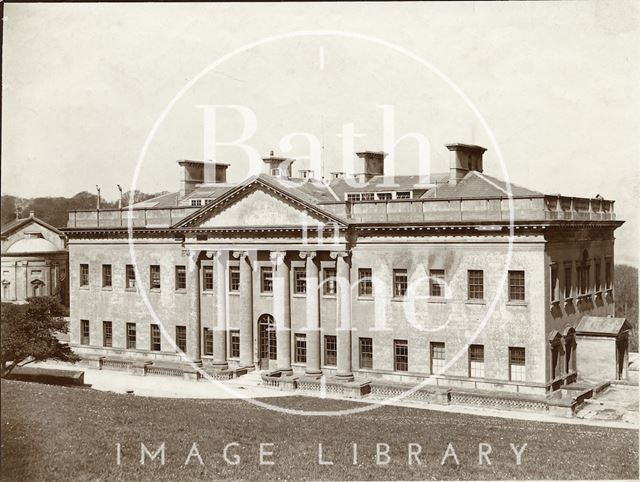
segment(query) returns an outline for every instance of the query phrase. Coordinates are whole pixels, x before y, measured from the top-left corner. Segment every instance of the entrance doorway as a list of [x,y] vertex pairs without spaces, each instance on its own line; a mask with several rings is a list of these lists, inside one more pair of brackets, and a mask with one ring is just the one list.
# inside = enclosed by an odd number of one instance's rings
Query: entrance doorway
[[276,368],[277,353],[276,336],[276,331],[273,317],[268,314],[262,314],[258,320],[259,338],[260,369],[264,370]]

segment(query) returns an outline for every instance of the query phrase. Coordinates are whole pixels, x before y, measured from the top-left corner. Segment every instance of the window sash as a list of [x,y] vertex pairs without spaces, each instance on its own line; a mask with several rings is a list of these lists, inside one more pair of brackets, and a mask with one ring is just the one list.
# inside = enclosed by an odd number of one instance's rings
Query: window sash
[[408,344],[407,340],[394,340],[394,371],[408,371]]
[[240,284],[240,270],[238,266],[233,266],[229,268],[229,292],[239,292]]
[[135,323],[127,323],[126,326],[127,337],[126,348],[129,349],[136,349],[136,327]]
[[103,346],[106,347],[112,347],[113,339],[112,322],[108,321],[104,321],[103,324]]
[[525,271],[509,271],[509,301],[525,301]]
[[212,330],[208,328],[204,328],[203,330],[204,348],[204,355],[211,356],[213,355],[213,332]]
[[151,265],[150,268],[150,289],[160,289],[161,287],[160,266],[158,265]]
[[203,266],[203,291],[211,291],[214,289],[213,272],[213,266]]
[[112,268],[110,264],[104,264],[106,265],[102,265],[102,286],[105,287],[111,287],[112,285]]
[[177,348],[186,353],[187,349],[187,341],[186,326],[176,326],[176,344]]
[[133,265],[126,265],[126,270],[125,268],[126,273],[126,277],[125,284],[126,288],[135,288],[136,284],[135,277],[135,270]]
[[373,295],[372,274],[372,270],[367,268],[363,268],[358,270],[358,295],[362,297],[369,297]]
[[89,265],[87,264],[80,264],[80,286],[88,286],[89,284]]
[[178,290],[186,289],[186,267],[183,265],[178,265],[175,269],[175,289]]
[[336,295],[337,290],[336,283],[336,268],[324,268],[323,271],[323,294],[326,295],[332,295],[330,296]]
[[359,338],[359,367],[366,369],[373,369],[373,351],[372,338]]
[[430,349],[430,355],[431,373],[440,373],[444,370],[445,364],[445,343],[441,342],[431,342]]
[[438,269],[434,269],[429,271],[429,275],[430,297],[444,297],[444,287],[445,271]]
[[336,336],[330,335],[325,335],[325,342],[324,346],[325,350],[325,365],[330,366],[337,366],[337,340]]
[[261,293],[273,293],[273,269],[270,267],[261,267]]
[[81,320],[81,344],[84,345],[90,345],[90,325],[89,320]]
[[407,293],[408,277],[407,270],[403,269],[393,270],[394,280],[394,297],[399,298],[405,297]]
[[566,266],[564,269],[564,293],[565,299],[571,298],[572,294],[572,278],[573,270],[572,266]]
[[559,301],[559,285],[558,270],[556,267],[552,267],[550,273],[550,295],[551,301]]
[[151,351],[161,351],[161,335],[159,326],[156,324],[152,324],[150,328],[151,342],[150,347]]
[[239,330],[229,330],[230,342],[230,357],[234,358],[238,358],[240,355],[240,334]]
[[295,363],[306,363],[306,352],[307,348],[306,343],[306,334],[295,334]]
[[306,294],[306,267],[295,267],[293,271],[294,277],[294,294]]
[[483,299],[484,295],[483,270],[468,270],[468,299]]
[[509,372],[510,380],[515,381],[525,381],[526,365],[526,359],[525,348],[519,347],[509,347]]

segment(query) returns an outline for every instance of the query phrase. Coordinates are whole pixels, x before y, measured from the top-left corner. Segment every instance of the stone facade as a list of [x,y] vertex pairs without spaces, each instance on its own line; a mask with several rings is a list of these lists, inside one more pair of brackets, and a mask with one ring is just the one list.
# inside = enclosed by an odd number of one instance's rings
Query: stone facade
[[[208,370],[261,369],[315,378],[323,374],[344,383],[361,380],[396,382],[426,381],[435,386],[543,394],[575,381],[581,370],[576,361],[575,329],[583,315],[607,316],[613,313],[613,231],[622,223],[615,220],[612,201],[550,196],[503,183],[482,173],[482,147],[457,145],[447,146],[455,154],[451,175],[434,175],[429,183],[418,182],[416,176],[396,178],[396,187],[387,187],[376,174],[382,153],[362,153],[369,182],[355,185],[340,177],[329,182],[291,177],[291,161],[273,157],[264,159],[270,173],[279,174],[273,163],[286,162],[286,175],[258,175],[236,185],[228,184],[221,164],[214,165],[217,182],[204,181],[205,162],[181,161],[187,180],[169,206],[160,199],[122,210],[70,212],[68,225],[71,302],[71,343],[80,355],[153,361],[157,364],[195,362]],[[472,164],[461,163],[461,153],[474,152]],[[135,349],[132,344],[127,324],[135,324]],[[103,277],[106,265],[111,276],[108,284]],[[374,164],[367,169],[368,154]]]
[[3,302],[24,302],[28,297],[37,296],[59,296],[63,304],[68,304],[68,254],[66,248],[66,237],[61,231],[37,218],[31,212],[30,217],[15,220],[2,226],[2,260],[1,264],[2,276],[1,282],[2,286],[1,297]]

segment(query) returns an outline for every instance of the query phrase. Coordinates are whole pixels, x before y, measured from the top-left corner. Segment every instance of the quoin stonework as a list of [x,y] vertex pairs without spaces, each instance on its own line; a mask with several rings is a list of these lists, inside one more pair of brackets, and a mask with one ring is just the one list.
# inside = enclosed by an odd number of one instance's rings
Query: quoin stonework
[[104,368],[128,368],[144,373],[181,373],[197,377],[189,361],[216,377],[240,376],[250,370],[268,370],[268,375],[309,384],[323,375],[333,383],[350,385],[416,383],[431,377],[433,386],[470,390],[545,395],[580,382],[626,377],[628,322],[614,318],[614,230],[623,223],[615,219],[614,202],[597,196],[581,198],[545,194],[510,184],[483,172],[483,146],[450,143],[450,172],[425,176],[384,176],[384,152],[359,151],[355,173],[332,173],[330,181],[309,170],[295,171],[295,161],[272,155],[264,159],[264,173],[234,184],[226,180],[227,163],[179,160],[183,173],[180,190],[126,208],[70,212],[67,227],[70,279],[70,327],[72,348],[88,361]]

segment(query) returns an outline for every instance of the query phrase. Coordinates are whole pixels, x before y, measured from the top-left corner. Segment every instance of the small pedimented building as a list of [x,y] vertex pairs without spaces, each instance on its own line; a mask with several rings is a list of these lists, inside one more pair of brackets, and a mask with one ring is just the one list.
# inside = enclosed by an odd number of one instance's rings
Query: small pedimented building
[[2,226],[1,231],[1,257],[2,287],[1,296],[2,302],[24,302],[27,298],[37,296],[57,296],[63,304],[68,305],[68,252],[66,246],[66,237],[63,232],[38,218],[31,212],[28,218],[19,218]]
[[226,164],[180,160],[184,175],[180,190],[124,209],[70,212],[66,233],[69,238],[71,307],[71,344],[80,355],[121,366],[128,362],[178,365],[188,359],[210,371],[277,370],[280,374],[311,378],[325,375],[337,381],[378,380],[413,382],[430,378],[436,386],[544,394],[574,382],[580,376],[579,343],[576,327],[584,315],[605,316],[614,314],[613,276],[614,230],[623,223],[615,220],[613,201],[545,194],[507,183],[483,172],[483,147],[452,143],[450,172],[425,176],[384,176],[384,152],[357,152],[360,162],[354,174],[334,173],[330,180],[316,178],[309,170],[293,173],[291,159],[265,157],[265,172],[235,184],[226,180]]

